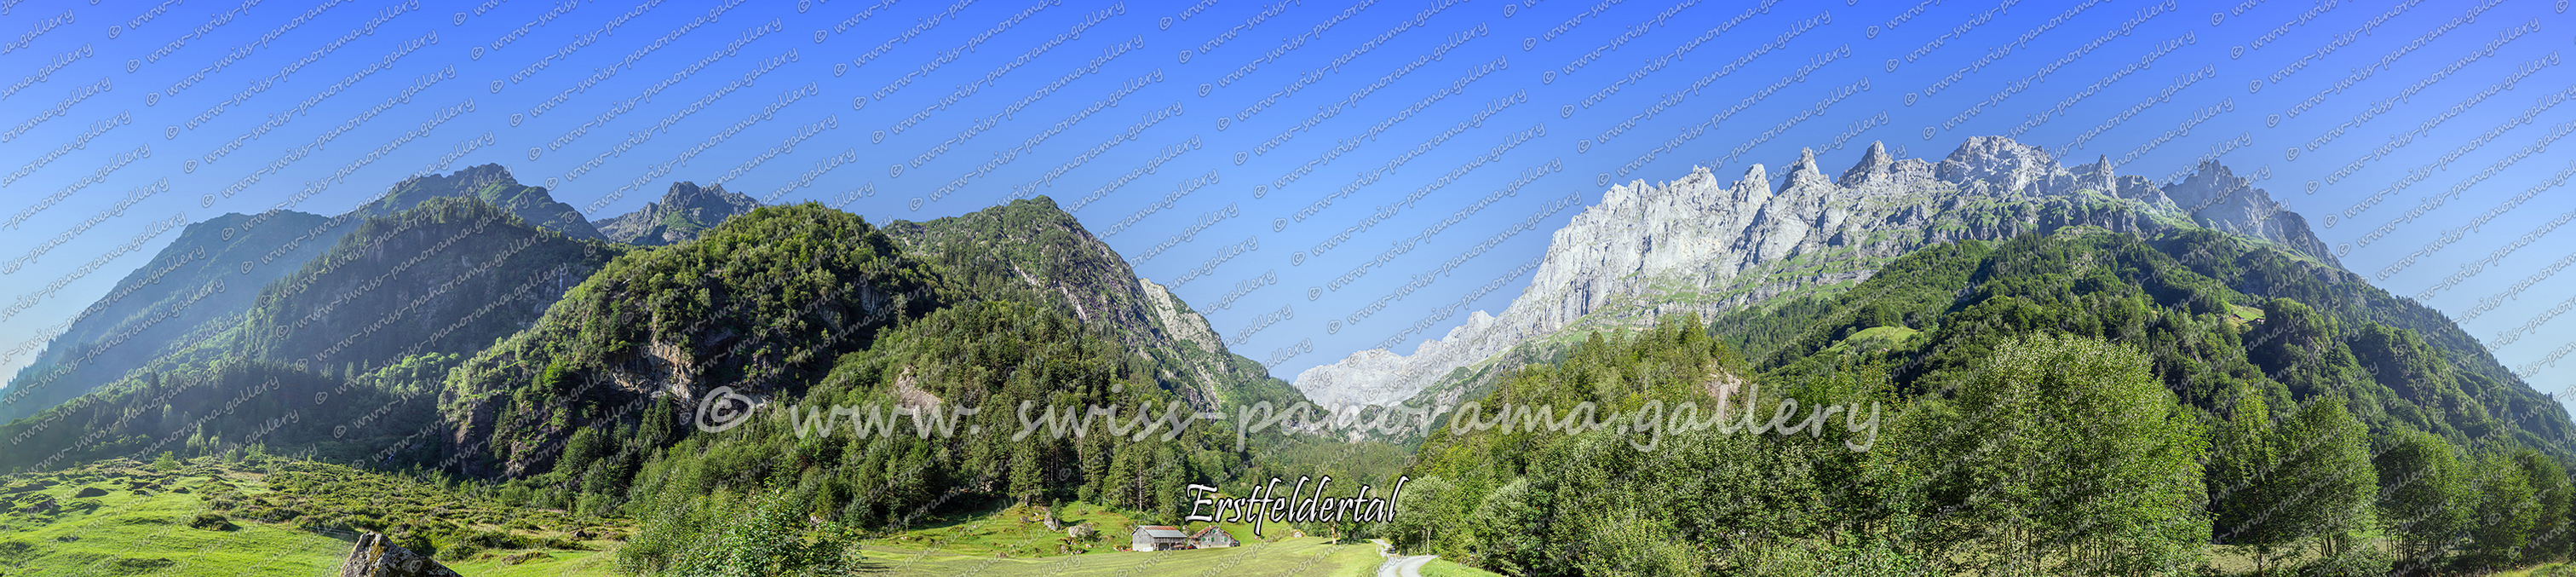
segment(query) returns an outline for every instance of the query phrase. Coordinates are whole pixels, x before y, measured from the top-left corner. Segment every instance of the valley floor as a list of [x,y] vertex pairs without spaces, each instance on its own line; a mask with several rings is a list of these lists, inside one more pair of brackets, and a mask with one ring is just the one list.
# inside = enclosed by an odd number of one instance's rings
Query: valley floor
[[949,554],[873,544],[863,547],[868,564],[862,573],[885,575],[951,575],[968,574],[1001,577],[1028,575],[1103,576],[1221,575],[1246,577],[1293,576],[1373,577],[1384,560],[1373,544],[1336,545],[1321,537],[1301,537],[1272,542],[1256,542],[1232,548],[1153,552],[1096,552],[1086,554],[1023,559]]

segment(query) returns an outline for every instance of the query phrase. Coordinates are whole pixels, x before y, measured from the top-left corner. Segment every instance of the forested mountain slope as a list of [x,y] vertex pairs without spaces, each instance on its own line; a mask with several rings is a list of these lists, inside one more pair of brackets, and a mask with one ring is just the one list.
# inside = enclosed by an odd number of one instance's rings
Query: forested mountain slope
[[1996,242],[1970,240],[1932,245],[1898,257],[1846,292],[1797,298],[1729,314],[1703,326],[1695,314],[1665,317],[1650,331],[1591,332],[1562,355],[1499,374],[1424,442],[1413,472],[1426,492],[1390,534],[1401,546],[1508,573],[1543,575],[1653,574],[1917,574],[1921,573],[2184,574],[2224,557],[2320,575],[2485,571],[2563,558],[2576,548],[2576,493],[2567,474],[2576,443],[2566,411],[2503,369],[2439,314],[2370,286],[2349,273],[2267,243],[2191,226],[2143,236],[2078,226]]
[[1219,334],[1199,315],[1160,284],[1137,277],[1124,259],[1049,200],[1042,196],[979,212],[920,223],[896,220],[885,231],[909,252],[938,265],[979,299],[1014,301],[1043,306],[1087,325],[1107,329],[1115,341],[1154,365],[1150,373],[1202,410],[1267,400],[1287,402],[1301,397],[1250,359],[1227,352]]

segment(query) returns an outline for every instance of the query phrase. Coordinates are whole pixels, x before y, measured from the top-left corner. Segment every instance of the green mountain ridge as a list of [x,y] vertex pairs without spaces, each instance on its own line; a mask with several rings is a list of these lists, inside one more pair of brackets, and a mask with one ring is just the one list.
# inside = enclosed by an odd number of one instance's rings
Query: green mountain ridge
[[[1739,311],[1703,324],[1690,314],[1644,329],[1593,331],[1555,355],[1477,377],[1476,411],[1431,432],[1408,470],[1424,490],[1414,512],[1382,533],[1406,549],[1510,574],[1900,575],[1930,573],[2181,574],[2238,562],[2307,574],[2382,575],[2394,568],[2469,573],[2566,559],[2576,521],[2576,429],[2561,406],[2514,377],[2438,313],[2369,285],[2355,274],[2234,235],[2190,226],[2141,236],[2073,226],[2052,233],[1932,245],[1898,257],[1852,288]],[[1867,428],[1855,416],[1806,422],[1815,431],[1790,435],[1626,424],[1686,402],[1697,405],[1696,420],[1725,405],[1728,423],[1799,425],[1798,416],[1871,407]],[[1580,404],[1596,407],[1610,429],[1484,429],[1504,407],[1535,408],[1549,419]],[[1569,555],[1559,543],[1593,544]]]

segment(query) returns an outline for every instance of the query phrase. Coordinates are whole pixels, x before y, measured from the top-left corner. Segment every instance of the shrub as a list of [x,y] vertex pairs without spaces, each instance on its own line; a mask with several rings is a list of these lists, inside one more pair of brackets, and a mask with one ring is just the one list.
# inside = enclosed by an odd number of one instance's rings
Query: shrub
[[238,529],[238,526],[229,521],[224,515],[210,513],[198,515],[187,524],[192,528],[221,531],[230,531]]
[[433,559],[452,562],[469,560],[482,552],[483,548],[470,541],[462,541],[445,546],[435,555]]

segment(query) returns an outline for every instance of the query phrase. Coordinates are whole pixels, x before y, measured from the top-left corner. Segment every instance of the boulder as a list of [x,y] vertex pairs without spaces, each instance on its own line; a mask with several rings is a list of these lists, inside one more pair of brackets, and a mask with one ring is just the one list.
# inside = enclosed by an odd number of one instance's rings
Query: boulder
[[350,554],[344,559],[339,572],[340,577],[461,577],[458,573],[429,558],[397,545],[381,533],[367,532],[360,536]]

